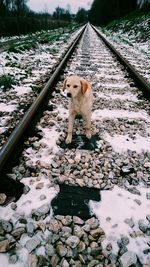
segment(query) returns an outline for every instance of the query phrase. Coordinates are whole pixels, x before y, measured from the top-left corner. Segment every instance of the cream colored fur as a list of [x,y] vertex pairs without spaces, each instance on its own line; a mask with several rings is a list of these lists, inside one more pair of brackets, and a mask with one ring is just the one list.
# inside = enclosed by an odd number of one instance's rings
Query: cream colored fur
[[92,90],[88,82],[80,77],[73,75],[67,78],[66,78],[63,84],[63,90],[67,89],[67,94],[69,97],[69,115],[68,132],[67,136],[66,141],[68,144],[72,142],[72,136],[73,130],[74,120],[77,114],[81,114],[85,122],[85,133],[87,138],[90,139],[91,137],[91,110],[92,106],[93,98]]

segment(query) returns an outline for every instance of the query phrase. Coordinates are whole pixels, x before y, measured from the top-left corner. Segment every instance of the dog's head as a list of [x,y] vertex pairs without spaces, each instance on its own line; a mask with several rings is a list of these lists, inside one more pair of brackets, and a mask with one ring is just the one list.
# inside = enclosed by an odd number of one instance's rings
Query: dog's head
[[69,97],[73,97],[73,98],[77,96],[81,91],[82,95],[83,93],[84,95],[87,90],[89,85],[87,81],[77,76],[73,76],[73,75],[65,79],[65,81],[64,81],[62,90],[67,90],[67,96]]

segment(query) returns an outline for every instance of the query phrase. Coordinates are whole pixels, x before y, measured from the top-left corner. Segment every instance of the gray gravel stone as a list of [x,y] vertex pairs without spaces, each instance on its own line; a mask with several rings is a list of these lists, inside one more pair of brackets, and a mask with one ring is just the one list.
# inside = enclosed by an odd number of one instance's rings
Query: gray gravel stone
[[40,239],[36,236],[32,237],[34,238],[29,239],[26,243],[26,248],[27,248],[29,253],[30,253],[39,246],[41,242]]
[[32,212],[32,216],[39,220],[42,216],[44,216],[49,213],[50,209],[49,205],[47,204],[42,205],[40,208],[39,208],[33,211]]
[[0,223],[0,227],[2,227],[2,228],[6,233],[10,233],[11,232],[13,228],[12,223],[9,222],[5,220],[1,220]]
[[14,201],[12,204],[11,202],[11,208],[12,210],[16,210],[17,209],[17,205]]
[[18,256],[14,254],[15,255],[11,255],[9,258],[9,263],[11,264],[15,264],[17,262],[18,258]]
[[88,224],[86,224],[82,226],[82,229],[86,232],[90,232],[90,225]]
[[4,204],[4,202],[5,202],[7,197],[4,193],[0,193],[0,205]]
[[60,260],[60,258],[56,255],[58,254],[54,254],[51,259],[50,261],[51,265],[51,266],[56,267],[58,263]]
[[86,266],[89,267],[93,267],[99,263],[99,261],[97,260],[93,260]]
[[135,264],[136,266],[137,261],[137,257],[135,253],[131,251],[129,251],[125,252],[120,258],[120,261],[121,267],[128,267],[132,265],[133,264]]
[[53,246],[54,245],[49,244],[46,244],[45,249],[47,255],[49,256],[53,256],[55,252],[55,250]]
[[48,229],[53,232],[57,234],[58,233],[59,233],[62,228],[62,223],[59,221],[55,219],[51,219],[48,224]]
[[150,200],[150,192],[146,194],[146,198],[149,200]]
[[66,244],[70,246],[72,248],[78,247],[76,246],[78,245],[80,241],[78,237],[76,236],[71,236],[66,240]]
[[9,248],[9,242],[6,238],[5,240],[0,241],[0,253],[5,252],[7,252]]
[[147,233],[146,232],[148,229],[147,225],[141,220],[140,219],[138,223],[139,224],[139,228],[143,233]]
[[62,267],[69,267],[69,264],[67,260],[65,259],[64,258],[61,264]]
[[29,254],[28,259],[28,267],[37,267],[38,265],[38,259],[36,255],[34,254]]
[[25,234],[26,229],[25,231],[25,227],[19,227],[15,229],[11,232],[11,233],[14,238],[19,239],[20,239],[21,236],[24,232]]
[[28,224],[27,222],[26,228],[27,234],[30,236],[32,236],[34,233],[35,228],[33,222],[29,222]]
[[100,236],[105,234],[103,229],[99,227],[99,228],[91,230],[91,232],[90,232],[93,238],[94,237],[95,238],[100,237]]
[[84,224],[84,221],[80,218],[76,216],[73,216],[73,221],[75,224],[82,225]]
[[129,238],[126,236],[122,236],[121,239],[122,244],[126,246],[129,244]]
[[81,240],[79,244],[78,243],[77,248],[78,252],[83,252],[84,251],[86,247],[85,243]]
[[56,251],[60,257],[64,257],[67,253],[67,248],[62,244],[58,244],[56,247]]
[[80,238],[84,235],[84,231],[83,230],[80,226],[76,225],[75,225],[74,229],[74,233],[73,234],[78,237]]

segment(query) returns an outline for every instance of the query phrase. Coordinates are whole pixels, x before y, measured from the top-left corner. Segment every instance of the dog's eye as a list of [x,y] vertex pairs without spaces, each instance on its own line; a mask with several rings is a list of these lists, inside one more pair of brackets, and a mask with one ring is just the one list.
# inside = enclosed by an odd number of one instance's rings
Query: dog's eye
[[74,84],[73,88],[77,88],[79,86],[75,85]]
[[69,83],[68,85],[67,83],[67,87],[70,87]]

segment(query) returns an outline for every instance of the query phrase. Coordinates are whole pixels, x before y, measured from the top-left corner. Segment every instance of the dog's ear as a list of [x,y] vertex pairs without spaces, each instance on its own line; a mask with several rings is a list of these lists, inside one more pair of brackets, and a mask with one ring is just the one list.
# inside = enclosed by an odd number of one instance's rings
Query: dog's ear
[[65,79],[63,83],[62,90],[63,92],[65,90],[67,79]]
[[89,85],[87,81],[83,79],[82,81],[81,79],[81,90],[82,94],[86,94],[85,93],[87,90]]

